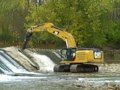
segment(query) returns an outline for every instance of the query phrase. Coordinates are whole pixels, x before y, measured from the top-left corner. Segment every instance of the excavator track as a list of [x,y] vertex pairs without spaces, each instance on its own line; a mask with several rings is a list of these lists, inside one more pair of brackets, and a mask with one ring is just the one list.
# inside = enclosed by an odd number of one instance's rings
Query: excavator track
[[85,73],[98,72],[98,70],[99,70],[97,65],[87,64],[75,64],[71,65],[55,65],[54,70],[54,72],[66,72],[79,73]]
[[55,65],[54,68],[54,72],[70,72],[70,65]]
[[70,70],[70,72],[78,73],[82,72],[80,73],[87,73],[94,72],[98,72],[98,66],[89,64],[79,64],[75,65],[71,65]]

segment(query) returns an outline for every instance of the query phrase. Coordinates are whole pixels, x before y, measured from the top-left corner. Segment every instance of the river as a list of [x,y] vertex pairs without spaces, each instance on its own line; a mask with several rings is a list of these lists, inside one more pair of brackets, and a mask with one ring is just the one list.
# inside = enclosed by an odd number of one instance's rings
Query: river
[[48,73],[40,74],[40,73],[36,75],[31,74],[33,75],[29,76],[12,76],[4,75],[0,75],[0,90],[68,90],[66,89],[73,90],[108,90],[110,89],[115,90],[119,90],[120,88],[120,74],[116,74],[114,73],[110,76],[109,77],[109,73],[104,75],[104,74],[97,73],[91,74],[83,74],[65,73]]
[[[52,62],[50,58],[44,55],[40,55],[37,53],[36,53],[28,51],[27,50],[27,54],[28,52],[32,60],[34,59],[37,64],[38,62],[38,66],[40,67],[37,72],[25,71],[27,70],[22,67],[19,67],[20,69],[20,72],[18,68],[18,73],[17,70],[18,66],[17,64],[13,66],[12,66],[10,61],[3,61],[3,59],[0,61],[5,63],[9,63],[9,65],[5,65],[14,73],[10,74],[0,74],[0,90],[69,90],[67,89],[72,90],[120,90],[120,73],[119,64],[104,64],[100,66],[100,71],[97,73],[54,73],[51,69],[55,64]],[[20,52],[18,54],[18,51],[12,48],[13,52],[9,50],[9,55],[11,52],[12,57],[16,59],[16,57],[18,61],[22,61],[24,56],[25,61],[21,64],[26,64],[22,66],[30,67],[31,63],[33,65],[35,64],[31,61]],[[24,63],[28,63],[29,61],[30,65]],[[33,70],[35,69],[28,68],[28,69]],[[22,68],[23,71],[21,71]],[[44,67],[44,71],[43,69]]]

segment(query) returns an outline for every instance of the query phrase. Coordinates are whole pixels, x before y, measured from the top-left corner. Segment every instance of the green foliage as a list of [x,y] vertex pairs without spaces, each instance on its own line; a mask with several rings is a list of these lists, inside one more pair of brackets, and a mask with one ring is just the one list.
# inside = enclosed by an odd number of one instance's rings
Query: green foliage
[[[102,47],[102,48],[110,44],[120,44],[120,19],[119,15],[120,15],[119,11],[120,5],[120,0],[46,0],[42,3],[38,4],[35,3],[35,0],[30,0],[32,2],[28,2],[29,0],[1,0],[0,3],[0,39],[1,41],[14,42],[18,41],[21,42],[26,31],[24,30],[34,25],[48,22],[52,22],[56,26],[63,28],[68,32],[69,32],[74,36],[76,41],[80,46],[85,47],[85,46],[90,47]],[[33,46],[38,45],[42,43],[47,45],[48,43],[55,44],[59,46],[64,46],[64,45],[63,41],[56,37],[46,32],[42,33],[34,34],[34,35],[31,42]],[[115,12],[116,13],[118,14],[116,16]]]
[[112,20],[111,25],[112,28],[110,29],[109,30],[107,34],[107,38],[109,43],[114,44],[120,44],[120,21],[118,22],[113,22]]
[[[0,9],[1,7],[0,12],[0,39],[3,43],[5,42],[12,43],[10,44],[15,43],[19,43],[20,40],[24,38],[20,38],[23,37],[24,29],[24,25],[26,13],[21,4],[21,1],[23,1],[23,0],[1,0],[0,3]],[[27,0],[24,0],[25,2]]]
[[[114,32],[115,28],[116,27],[112,24],[114,23],[110,23],[110,19],[109,17],[112,12],[114,9],[114,4],[119,1],[109,0],[64,0],[64,2],[61,0],[48,0],[48,2],[42,4],[42,5],[35,7],[37,6],[31,6],[29,10],[30,14],[26,17],[27,23],[25,24],[29,26],[34,25],[40,23],[51,22],[55,24],[56,26],[64,28],[69,32],[73,34],[76,40],[76,42],[82,46],[86,46],[91,47],[95,46],[96,47],[104,47],[110,41],[107,41],[111,38],[114,39],[114,43],[118,42],[119,41],[119,37],[120,35],[116,34],[114,35],[112,34],[117,33],[119,27],[117,23],[114,24],[118,26],[116,32]],[[46,39],[44,40],[48,41],[46,37],[49,37],[49,35],[44,36],[43,34],[43,37],[40,39],[42,40]],[[54,38],[50,37],[52,41],[52,38],[54,41]],[[111,32],[108,31],[111,30]],[[108,38],[105,37],[108,36]]]

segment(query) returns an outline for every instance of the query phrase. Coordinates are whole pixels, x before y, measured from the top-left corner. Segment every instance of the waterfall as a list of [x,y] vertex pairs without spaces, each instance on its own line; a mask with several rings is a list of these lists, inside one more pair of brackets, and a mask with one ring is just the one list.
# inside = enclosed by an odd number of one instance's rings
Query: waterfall
[[0,50],[0,69],[1,73],[5,73],[6,74],[14,72],[15,73],[19,73],[22,72],[20,73],[26,72],[26,70],[16,62],[8,55],[6,54],[8,53],[3,52],[5,51]]
[[[37,53],[33,52],[29,50],[24,50],[25,52],[20,51],[19,48],[13,47],[6,47],[8,48],[4,48],[3,50],[0,50],[0,63],[1,63],[0,67],[1,73],[4,72],[4,73],[8,72],[19,73],[28,73],[27,69],[28,70],[31,72],[53,72],[53,69],[55,64],[49,57],[45,55],[41,55]],[[38,68],[36,69],[35,67],[37,64]],[[27,54],[28,56],[25,55]],[[31,57],[28,57],[29,56]]]
[[37,53],[27,50],[24,51],[31,57],[32,61],[33,60],[38,64],[40,68],[39,71],[48,72],[53,72],[53,69],[55,64],[49,57],[45,55],[41,55]]

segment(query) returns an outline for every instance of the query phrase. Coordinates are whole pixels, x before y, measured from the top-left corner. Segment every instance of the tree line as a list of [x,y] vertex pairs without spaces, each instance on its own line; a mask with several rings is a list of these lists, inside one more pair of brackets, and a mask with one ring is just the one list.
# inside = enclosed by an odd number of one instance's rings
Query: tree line
[[[68,32],[70,32],[74,37],[79,46],[84,47],[98,47],[103,48],[109,46],[120,46],[120,0],[1,0],[0,3],[0,46],[17,45],[22,45],[24,37],[26,30],[32,26],[48,22],[54,23],[56,27],[62,28]],[[65,45],[63,41],[56,37],[46,32],[41,32],[43,33],[38,33],[34,34],[32,39],[30,42],[30,46],[36,47],[40,47],[40,45],[44,45],[49,46],[49,45],[54,46],[61,47]]]

